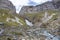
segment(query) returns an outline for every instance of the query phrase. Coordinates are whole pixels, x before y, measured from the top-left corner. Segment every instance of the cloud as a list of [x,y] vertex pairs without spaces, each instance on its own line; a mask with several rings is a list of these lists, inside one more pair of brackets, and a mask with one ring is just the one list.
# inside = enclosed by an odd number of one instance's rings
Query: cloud
[[49,0],[30,0],[36,2],[38,4],[44,3],[45,2]]
[[33,1],[29,0],[28,4],[31,5],[35,6],[37,3]]
[[28,5],[26,4],[30,1],[26,0],[10,0],[14,5],[19,6],[19,5],[23,6],[24,5]]
[[17,12],[21,9],[21,7],[24,5],[28,5],[28,2],[30,1],[26,0],[9,0],[15,5]]

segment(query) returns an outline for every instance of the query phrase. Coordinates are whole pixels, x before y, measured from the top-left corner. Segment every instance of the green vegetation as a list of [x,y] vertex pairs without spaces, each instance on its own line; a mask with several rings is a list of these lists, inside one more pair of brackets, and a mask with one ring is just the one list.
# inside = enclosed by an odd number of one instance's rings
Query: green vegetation
[[29,17],[29,20],[33,22],[34,21],[35,22],[40,20],[41,21],[40,19],[44,17],[45,13],[45,12],[50,16],[53,14],[57,14],[53,16],[51,20],[53,20],[58,19],[56,18],[60,15],[60,11],[52,10],[47,10],[49,11],[44,11],[36,13],[25,13],[25,15],[28,19]]
[[[17,14],[15,14],[9,13],[9,10],[6,10],[0,9],[0,22],[2,22],[7,25],[12,26],[17,26],[22,24],[19,24],[22,23],[23,25],[27,25],[26,24],[23,18],[22,18]],[[17,22],[15,17],[19,18],[18,22],[19,20],[20,23],[19,23]],[[7,20],[8,20],[8,21],[7,22]],[[15,20],[15,21],[14,22],[14,20]]]
[[[44,30],[47,30],[49,33],[55,34],[55,33],[53,33],[55,30],[57,30],[60,26],[59,25],[60,25],[60,21],[57,20],[60,18],[60,11],[52,11],[53,10],[43,11],[43,12],[38,12],[38,13],[27,13],[24,15],[24,18],[17,14],[12,14],[12,13],[9,13],[9,10],[4,10],[2,9],[0,10],[0,24],[3,23],[3,25],[2,26],[0,25],[0,28],[4,28],[4,31],[3,34],[8,34],[8,35],[11,34],[11,36],[5,36],[3,35],[3,36],[0,36],[0,40],[10,40],[9,38],[13,39],[14,37],[13,36],[18,36],[18,37],[21,37],[22,36],[22,37],[25,36],[26,33],[29,32],[30,29],[31,33],[35,34],[33,33],[34,32],[34,29],[35,31],[39,31],[40,29],[36,30],[35,29],[37,29],[37,28],[41,28],[42,31],[44,29]],[[31,21],[34,23],[34,26],[33,27],[30,27],[26,25],[25,20],[23,19],[26,17]],[[52,14],[56,14],[50,19],[48,17],[51,16]],[[47,16],[46,19],[43,19],[45,17],[45,13],[47,13]],[[44,23],[43,21],[45,21],[46,19],[49,19],[47,22]],[[18,19],[18,22],[16,21],[16,18]],[[43,23],[41,25],[38,24]],[[23,24],[23,25],[20,25]],[[20,24],[20,23],[22,23]],[[43,19],[43,20],[42,19]],[[19,22],[19,23],[18,22]],[[38,32],[39,33],[39,32]],[[23,34],[24,33],[24,34]]]
[[24,35],[20,32],[11,32],[12,34],[17,35]]
[[[15,13],[15,14],[9,13],[9,10],[3,10],[3,9],[0,9],[0,22],[2,22],[5,23],[6,25],[9,25],[9,26],[17,26],[23,24],[23,26],[26,26],[26,24],[24,18],[23,18],[19,15]],[[47,12],[48,13],[48,15],[50,15],[54,13],[54,14],[57,14],[55,16],[53,16],[53,18],[51,20],[54,20],[57,19],[57,17],[59,15],[60,12],[59,11],[52,11],[52,10],[48,10],[48,11],[42,11],[42,12],[38,12],[38,13],[32,13],[30,14],[30,13],[27,13],[25,14],[25,17],[27,17],[29,20],[33,22],[36,22],[40,20],[41,21],[40,19],[44,17],[45,14],[45,12]],[[19,20],[18,20],[20,23],[17,22],[15,21],[14,23],[14,20],[16,20],[16,18],[15,17],[17,17]],[[7,19],[11,19],[8,22]],[[20,23],[22,23],[20,24]]]

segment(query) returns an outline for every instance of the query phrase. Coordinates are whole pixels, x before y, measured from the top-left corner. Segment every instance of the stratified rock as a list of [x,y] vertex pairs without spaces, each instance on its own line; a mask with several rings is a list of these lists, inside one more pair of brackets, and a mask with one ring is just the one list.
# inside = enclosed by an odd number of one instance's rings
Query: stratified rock
[[0,0],[0,9],[3,9],[8,10],[12,13],[16,13],[16,10],[14,5],[8,0]]

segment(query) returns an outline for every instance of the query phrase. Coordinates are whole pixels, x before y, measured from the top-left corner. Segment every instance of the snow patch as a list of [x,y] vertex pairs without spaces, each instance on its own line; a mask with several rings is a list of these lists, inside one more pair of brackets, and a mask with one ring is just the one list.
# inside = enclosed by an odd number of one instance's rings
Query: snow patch
[[25,20],[26,24],[30,26],[33,26],[32,22],[29,22],[26,18]]

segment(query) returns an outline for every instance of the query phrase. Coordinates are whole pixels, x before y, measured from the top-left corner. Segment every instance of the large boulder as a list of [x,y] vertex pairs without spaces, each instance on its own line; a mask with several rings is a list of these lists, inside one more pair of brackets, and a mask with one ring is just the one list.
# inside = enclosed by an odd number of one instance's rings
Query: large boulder
[[3,9],[8,10],[12,13],[16,13],[16,10],[14,5],[8,0],[0,0],[0,9]]

